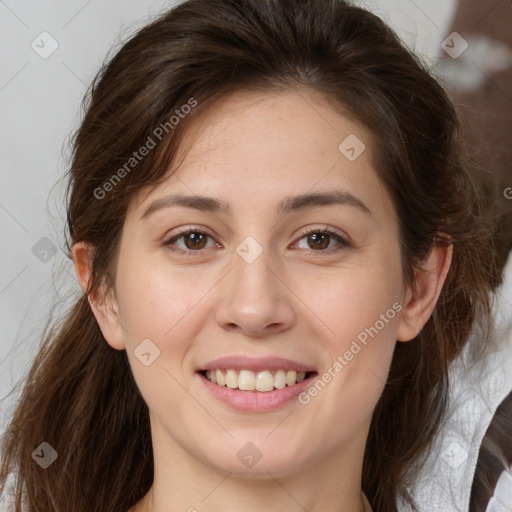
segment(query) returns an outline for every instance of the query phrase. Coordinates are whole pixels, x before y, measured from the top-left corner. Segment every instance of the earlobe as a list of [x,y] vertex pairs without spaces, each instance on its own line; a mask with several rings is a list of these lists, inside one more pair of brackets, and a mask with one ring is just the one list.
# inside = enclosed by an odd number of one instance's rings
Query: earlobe
[[418,266],[415,270],[415,276],[412,288],[407,291],[403,310],[397,326],[397,340],[405,342],[411,340],[417,336],[432,314],[446,279],[452,260],[453,247],[450,243],[446,245],[437,244],[433,247],[429,254]]
[[125,343],[122,328],[120,322],[118,307],[117,302],[112,291],[107,291],[102,284],[94,294],[88,292],[92,273],[93,251],[92,247],[88,244],[84,242],[79,242],[73,245],[72,251],[75,270],[79,283],[84,293],[88,295],[88,301],[102,333],[109,345],[118,350],[125,350]]

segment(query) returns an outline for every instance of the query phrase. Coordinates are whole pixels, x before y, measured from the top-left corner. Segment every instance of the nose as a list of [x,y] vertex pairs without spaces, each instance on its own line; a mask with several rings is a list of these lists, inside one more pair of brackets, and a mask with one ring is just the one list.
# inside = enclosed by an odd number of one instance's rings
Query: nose
[[287,286],[284,278],[271,262],[268,256],[268,251],[264,251],[254,262],[248,263],[236,253],[233,254],[233,267],[221,284],[220,295],[216,310],[216,320],[219,326],[227,331],[238,331],[242,334],[252,337],[263,337],[279,333],[291,328],[295,321],[296,316],[292,301],[293,294]]

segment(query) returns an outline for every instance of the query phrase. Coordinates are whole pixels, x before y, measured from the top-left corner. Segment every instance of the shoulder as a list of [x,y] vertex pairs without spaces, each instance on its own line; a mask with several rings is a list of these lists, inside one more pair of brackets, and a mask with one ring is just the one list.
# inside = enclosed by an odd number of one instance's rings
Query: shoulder
[[501,403],[497,409],[486,432],[480,448],[471,492],[470,507],[470,512],[509,512],[512,501],[512,390]]

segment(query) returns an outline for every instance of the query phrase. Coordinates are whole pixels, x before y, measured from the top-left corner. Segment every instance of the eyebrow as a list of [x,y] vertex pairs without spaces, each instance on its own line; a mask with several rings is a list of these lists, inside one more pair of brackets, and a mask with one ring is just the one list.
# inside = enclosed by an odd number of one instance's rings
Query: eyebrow
[[[338,205],[354,207],[367,214],[372,215],[368,207],[359,199],[350,193],[339,190],[337,191],[310,193],[294,196],[285,197],[277,206],[277,212],[283,215],[296,211],[321,206]],[[178,206],[185,207],[201,211],[216,213],[227,213],[231,210],[228,202],[205,196],[175,194],[177,195],[170,195],[157,199],[148,206],[140,218],[141,220],[146,219],[160,209]]]

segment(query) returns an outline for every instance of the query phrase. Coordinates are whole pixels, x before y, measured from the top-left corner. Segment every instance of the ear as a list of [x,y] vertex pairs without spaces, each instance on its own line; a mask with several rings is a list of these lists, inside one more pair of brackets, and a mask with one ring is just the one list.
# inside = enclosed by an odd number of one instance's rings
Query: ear
[[447,246],[435,244],[429,254],[416,268],[413,286],[406,293],[403,310],[397,326],[397,341],[409,341],[417,336],[430,317],[439,297],[452,261],[453,246],[450,242]]
[[[94,295],[90,293],[88,295],[89,304],[105,339],[109,345],[118,350],[123,350],[125,347],[123,332],[120,321],[117,301],[112,290],[106,291],[105,286],[102,284]],[[94,252],[91,246],[84,242],[79,242],[73,245],[72,251],[75,270],[79,283],[84,293],[87,293],[92,273],[93,253]]]

